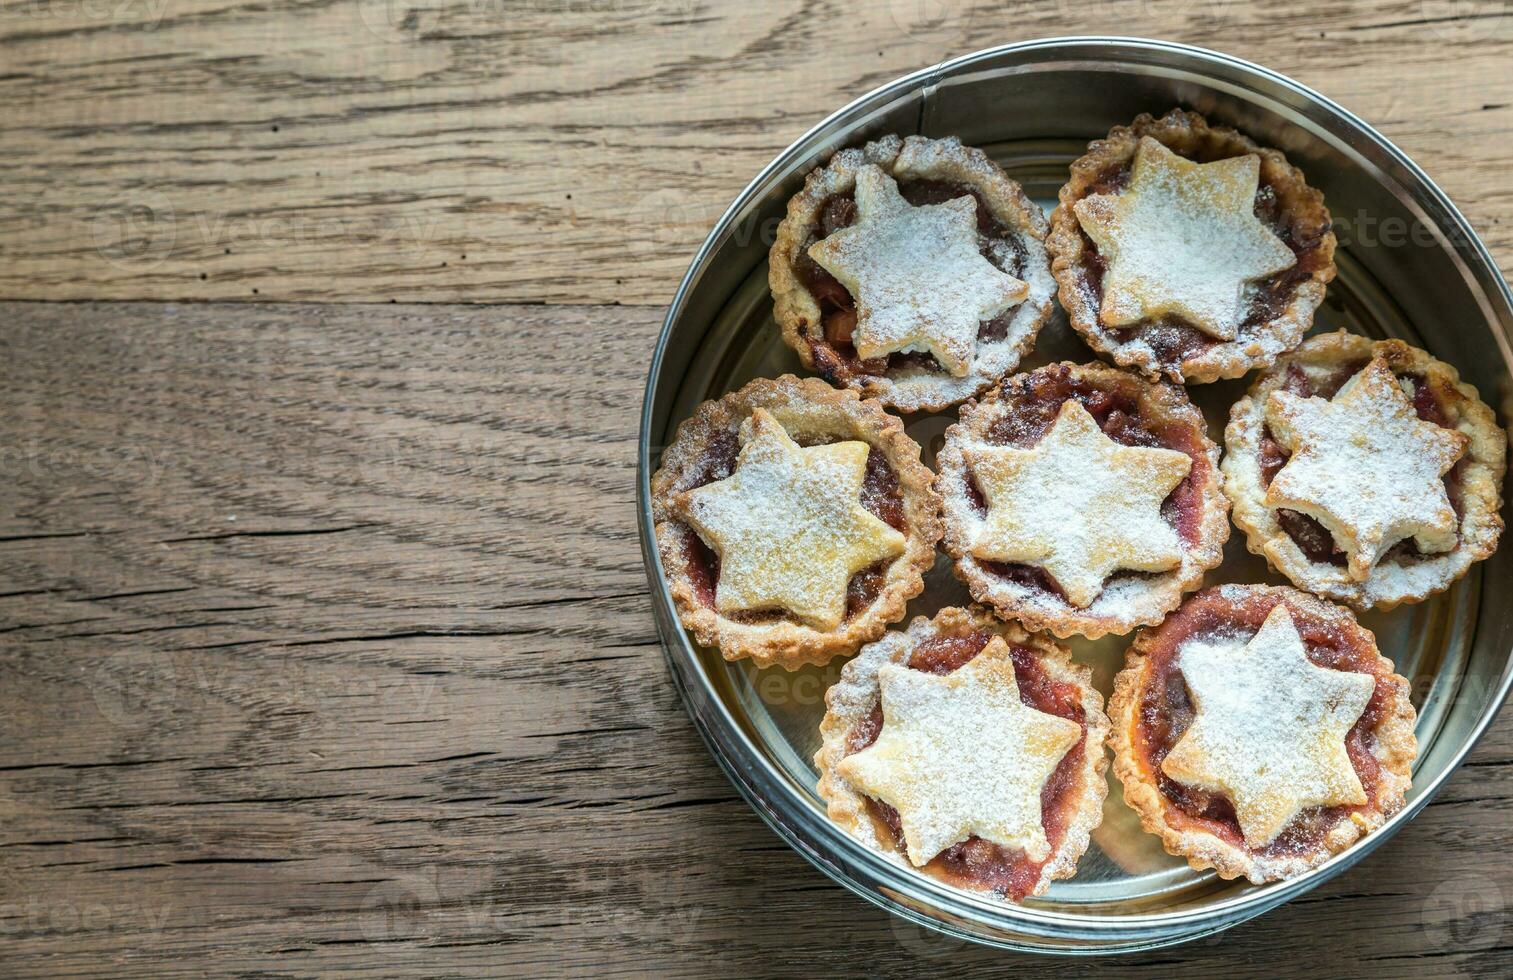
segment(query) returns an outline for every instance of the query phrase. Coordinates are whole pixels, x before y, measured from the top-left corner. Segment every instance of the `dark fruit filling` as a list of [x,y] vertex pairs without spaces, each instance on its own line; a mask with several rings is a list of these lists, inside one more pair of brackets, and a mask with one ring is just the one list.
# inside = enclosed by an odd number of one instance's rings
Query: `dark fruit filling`
[[[1346,553],[1338,548],[1331,532],[1312,517],[1290,509],[1280,508],[1275,511],[1278,524],[1311,562],[1343,567],[1348,563]],[[1369,362],[1359,359],[1323,377],[1312,379],[1295,364],[1289,365],[1280,389],[1299,396],[1331,398]],[[1413,404],[1420,419],[1447,428],[1452,427],[1449,414],[1430,384],[1421,375],[1406,375],[1414,386]],[[1268,487],[1291,456],[1276,439],[1269,426],[1264,426],[1259,447],[1259,467],[1263,488]],[[1411,537],[1397,543],[1383,555],[1381,561],[1412,561],[1427,558]],[[1457,517],[1461,516],[1463,504],[1458,464],[1444,476],[1447,493]]]
[[[859,501],[870,512],[896,530],[907,535],[908,521],[897,475],[881,451],[872,446],[867,456],[865,473]],[[698,601],[705,606],[714,608],[720,571],[719,557],[691,527],[684,536],[684,551],[688,577]],[[680,489],[687,491],[728,477],[733,473],[740,445],[733,429],[713,434],[693,479]],[[889,560],[884,560],[857,572],[848,583],[846,618],[854,618],[875,601],[885,583]],[[743,622],[768,622],[784,618],[781,610],[731,613],[728,618]],[[810,440],[795,438],[800,445],[809,446],[841,440]]]
[[1237,602],[1223,597],[1217,588],[1200,592],[1162,624],[1145,653],[1145,676],[1136,716],[1133,749],[1167,801],[1167,820],[1176,830],[1206,830],[1233,846],[1269,857],[1313,852],[1332,828],[1352,813],[1363,811],[1376,801],[1382,768],[1375,755],[1376,730],[1391,705],[1395,686],[1382,669],[1369,634],[1352,625],[1345,627],[1288,606],[1311,660],[1320,667],[1374,675],[1377,684],[1367,706],[1346,737],[1346,750],[1369,801],[1365,806],[1312,807],[1301,812],[1275,840],[1259,850],[1246,846],[1232,804],[1226,797],[1187,786],[1165,776],[1160,765],[1196,716],[1184,679],[1176,665],[1178,652],[1186,643],[1224,637],[1250,639],[1281,599],[1273,594],[1255,594]]
[[903,532],[907,529],[903,502],[896,473],[880,451],[872,447],[867,455],[866,470],[860,496],[862,505],[873,514],[896,530]]
[[[796,272],[821,309],[822,331],[808,339],[817,370],[834,384],[854,375],[882,375],[892,370],[913,366],[942,371],[932,354],[918,352],[900,353],[864,360],[857,357],[851,338],[857,322],[855,302],[847,289],[808,255],[809,246],[854,223],[858,213],[851,193],[830,197],[821,208],[818,229],[800,249],[795,261]],[[1022,279],[1028,255],[1017,233],[996,220],[977,191],[965,185],[922,179],[905,179],[898,182],[901,195],[914,206],[934,205],[969,195],[976,203],[979,250],[996,268]],[[1003,340],[1016,310],[1012,308],[997,317],[979,324],[978,341]]]
[[[1193,460],[1189,474],[1162,502],[1162,515],[1187,545],[1196,545],[1200,538],[1203,513],[1202,487],[1210,475],[1210,462],[1202,441],[1202,433],[1186,421],[1157,422],[1143,409],[1141,398],[1145,383],[1136,380],[1094,381],[1080,378],[1065,364],[1052,364],[1028,374],[1009,378],[1001,383],[998,396],[1008,412],[991,426],[986,436],[988,443],[1025,448],[1035,445],[1052,426],[1062,406],[1069,398],[1078,400],[1110,438],[1122,445],[1171,449],[1185,453]],[[1037,566],[998,562],[981,562],[986,570],[1017,584],[1066,598],[1053,577]],[[986,502],[974,478],[966,481],[973,505],[981,515],[987,512]],[[1113,578],[1142,576],[1147,573],[1119,572]]]
[[[1285,311],[1298,287],[1329,261],[1320,246],[1331,227],[1312,228],[1295,219],[1283,206],[1263,167],[1253,211],[1294,253],[1296,264],[1258,283],[1240,328],[1241,332],[1276,318]],[[1124,344],[1138,338],[1150,346],[1159,363],[1175,366],[1222,343],[1179,317],[1169,316],[1157,321],[1146,321],[1109,331],[1117,343]],[[1083,247],[1082,281],[1096,308],[1101,308],[1106,262],[1091,239],[1079,226]],[[1127,186],[1134,160],[1111,165],[1093,182],[1084,196],[1115,193]],[[1225,157],[1221,155],[1194,157],[1177,149],[1183,155],[1206,163]]]
[[[1033,892],[1046,861],[1030,861],[1021,850],[1007,848],[973,836],[935,855],[922,869],[955,886],[987,890],[1018,900]],[[1076,685],[1051,678],[1034,652],[1014,645],[1011,649],[1021,699],[1028,707],[1075,721],[1086,730],[1081,691]],[[1071,818],[1085,745],[1081,740],[1069,750],[1043,788],[1041,796],[1042,822],[1052,854],[1059,848]],[[917,645],[908,662],[909,668],[939,675],[949,674],[975,658],[995,634],[981,630],[959,635],[937,635]],[[901,851],[903,838],[900,816],[892,806],[868,797],[868,810],[881,838]],[[884,720],[880,702],[865,720],[850,732],[847,745],[848,756],[871,746],[882,730]]]

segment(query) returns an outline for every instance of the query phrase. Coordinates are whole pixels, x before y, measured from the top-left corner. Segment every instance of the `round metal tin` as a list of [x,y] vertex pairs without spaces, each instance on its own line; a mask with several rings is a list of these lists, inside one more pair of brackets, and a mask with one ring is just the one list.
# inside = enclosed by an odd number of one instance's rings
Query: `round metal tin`
[[[1039,899],[1016,906],[945,886],[869,851],[827,819],[811,762],[826,689],[840,667],[758,670],[693,645],[678,623],[656,553],[648,485],[666,440],[697,403],[734,389],[750,378],[801,370],[772,323],[765,257],[785,205],[806,172],[836,149],[887,133],[956,136],[985,149],[1048,210],[1072,160],[1089,142],[1137,115],[1183,105],[1283,150],[1326,195],[1340,240],[1339,273],[1315,327],[1403,338],[1456,365],[1506,419],[1513,395],[1513,299],[1484,246],[1444,194],[1401,151],[1348,111],[1278,73],[1222,54],[1172,43],[1120,38],[1064,38],[1014,44],[982,51],[895,80],[834,113],[785,150],[738,196],[699,249],[672,302],[653,357],[641,421],[638,504],[643,554],[670,671],[697,728],[739,791],[782,838],[828,875],[865,898],[920,924],[983,943],[1070,954],[1135,950],[1180,942],[1222,930],[1297,896],[1351,867],[1421,810],[1494,718],[1513,680],[1513,606],[1481,598],[1506,594],[1513,575],[1513,551],[1505,548],[1446,593],[1424,603],[1361,617],[1414,688],[1420,753],[1407,806],[1378,831],[1307,876],[1263,886],[1226,882],[1165,854],[1112,789],[1103,822],[1074,879],[1057,883]],[[1047,325],[1027,365],[1093,357],[1059,317]],[[1107,695],[1128,638],[1071,644]],[[1280,581],[1246,551],[1236,531],[1223,564],[1207,581]],[[1189,388],[1219,439],[1228,408],[1247,385],[1245,380]],[[910,616],[966,599],[941,559]],[[953,412],[912,417],[907,425],[930,461]]]

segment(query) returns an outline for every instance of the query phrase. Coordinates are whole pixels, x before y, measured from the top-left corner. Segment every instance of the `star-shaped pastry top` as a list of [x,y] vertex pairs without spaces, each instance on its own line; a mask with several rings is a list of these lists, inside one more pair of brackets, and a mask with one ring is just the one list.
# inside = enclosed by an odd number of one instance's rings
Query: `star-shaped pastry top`
[[1107,436],[1081,403],[1072,398],[1064,402],[1050,430],[1032,448],[980,447],[966,449],[965,456],[989,509],[969,550],[978,559],[1036,565],[1047,570],[1074,606],[1085,609],[1100,595],[1108,575],[1121,568],[1154,573],[1176,567],[1182,560],[1182,543],[1176,531],[1160,514],[1163,501],[1191,469],[1191,458],[1176,450],[1123,446]]
[[869,447],[862,441],[847,441],[805,448],[798,446],[770,413],[757,408],[739,429],[741,447],[732,476],[683,493],[676,501],[679,510],[721,558],[715,603],[719,613],[784,609],[820,630],[835,629],[845,614],[848,582],[857,571],[904,552],[906,537],[861,506],[860,499]]
[[1314,518],[1332,533],[1338,547],[1346,553],[1348,570],[1353,580],[1365,580],[1380,557],[1393,545],[1411,535],[1423,553],[1443,552],[1456,546],[1458,521],[1441,478],[1467,450],[1469,437],[1421,419],[1385,360],[1377,356],[1330,400],[1278,391],[1271,394],[1266,405],[1267,422],[1276,438],[1292,455],[1268,487],[1265,500],[1268,507],[1293,509]]
[[1252,154],[1201,164],[1186,160],[1149,136],[1140,139],[1128,185],[1118,193],[1087,196],[1074,204],[1074,213],[1106,262],[1100,320],[1107,327],[1119,327],[1170,314],[1178,316],[1219,340],[1234,340],[1245,311],[1244,285],[1292,266],[1296,256],[1252,211],[1260,173],[1260,157]]
[[1192,723],[1161,764],[1166,775],[1179,782],[1227,797],[1232,803],[1247,846],[1260,849],[1273,841],[1300,811],[1308,807],[1364,804],[1368,800],[1345,747],[1346,736],[1366,707],[1376,685],[1372,675],[1324,669],[1309,660],[1288,608],[1278,603],[1250,642],[1191,643],[1180,650],[1177,662],[1197,711]]
[[1071,720],[1035,710],[1021,700],[1010,650],[1002,637],[995,637],[970,663],[945,676],[930,674],[894,664],[878,670],[884,725],[875,743],[839,762],[838,772],[864,793],[895,808],[900,817],[907,854],[914,866],[923,866],[943,850],[974,835],[1006,848],[1022,850],[1031,861],[1045,860],[1051,852],[1042,821],[1041,791],[1065,754],[1082,738],[1081,726]]
[[848,289],[858,304],[852,344],[863,360],[905,350],[929,351],[952,376],[966,375],[975,355],[980,321],[991,319],[1028,297],[1028,284],[995,268],[978,250],[976,203],[970,195],[935,205],[913,207],[902,197],[895,182],[874,164],[857,171],[855,190],[857,221],[809,247],[809,255]]

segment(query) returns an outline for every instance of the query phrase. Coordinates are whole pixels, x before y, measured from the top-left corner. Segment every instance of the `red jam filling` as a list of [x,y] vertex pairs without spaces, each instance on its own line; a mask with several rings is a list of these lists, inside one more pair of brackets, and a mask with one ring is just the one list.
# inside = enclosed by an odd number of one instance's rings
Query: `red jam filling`
[[[1026,448],[1035,445],[1050,428],[1067,399],[1079,400],[1109,437],[1122,445],[1172,449],[1187,454],[1193,461],[1188,475],[1162,502],[1162,515],[1188,545],[1196,545],[1201,535],[1203,501],[1201,489],[1211,472],[1209,457],[1204,449],[1202,432],[1186,421],[1157,422],[1144,410],[1141,399],[1143,384],[1135,380],[1097,383],[1077,377],[1067,365],[1055,364],[1005,381],[1000,385],[999,399],[1007,408],[1007,414],[992,425],[986,436],[989,443]],[[1040,567],[1002,562],[982,562],[988,571],[1017,584],[1065,597],[1057,582]],[[986,514],[986,502],[973,478],[966,483],[977,512]],[[1146,573],[1118,572],[1113,578],[1141,576]]]
[[[867,510],[898,531],[907,533],[907,517],[897,475],[881,451],[873,447],[868,454],[859,501]],[[700,604],[714,608],[720,570],[720,558],[691,528],[685,537],[684,552],[688,578]],[[683,489],[690,490],[727,477],[734,471],[740,446],[733,429],[713,434],[703,454],[695,476]],[[889,561],[884,560],[857,572],[848,583],[846,617],[850,619],[859,614],[875,601],[885,583]],[[731,613],[728,618],[744,622],[766,622],[783,618],[782,610]],[[800,445],[813,445],[817,443],[800,439]]]
[[[942,851],[921,869],[954,886],[991,891],[1018,900],[1033,892],[1046,861],[1031,861],[1024,853],[973,836]],[[1015,646],[1011,648],[1021,699],[1026,706],[1078,722],[1086,730],[1081,692],[1076,685],[1050,677],[1033,651]],[[1069,823],[1081,773],[1084,743],[1081,739],[1066,755],[1043,787],[1041,795],[1042,822],[1052,854],[1059,848]],[[959,635],[937,635],[917,645],[908,662],[910,668],[940,675],[950,674],[977,656],[995,634],[982,630]],[[903,834],[900,816],[889,804],[867,797],[868,810],[881,839],[902,851]],[[849,733],[847,755],[869,747],[881,733],[884,721],[880,703]]]
[[[1311,562],[1343,567],[1347,560],[1344,552],[1338,548],[1332,534],[1314,518],[1296,511],[1283,508],[1276,511],[1277,523]],[[1281,389],[1303,397],[1314,396],[1330,399],[1369,362],[1362,360],[1349,363],[1323,377],[1311,379],[1295,365],[1289,365]],[[1413,405],[1422,420],[1447,428],[1452,426],[1449,412],[1422,375],[1406,375],[1414,385]],[[1276,439],[1269,426],[1264,426],[1259,446],[1259,467],[1263,488],[1268,487],[1291,455]],[[1381,561],[1421,560],[1425,557],[1411,537],[1397,543],[1383,555]],[[1462,514],[1463,503],[1458,476],[1460,468],[1458,463],[1444,478],[1451,505],[1458,517]]]
[[1275,840],[1259,850],[1246,845],[1231,802],[1225,796],[1192,788],[1166,777],[1160,765],[1192,722],[1195,712],[1184,680],[1176,665],[1179,650],[1190,641],[1225,636],[1252,637],[1281,598],[1272,594],[1253,594],[1238,602],[1222,596],[1218,588],[1200,592],[1163,623],[1146,651],[1143,682],[1131,742],[1139,763],[1156,784],[1166,802],[1166,820],[1175,829],[1205,831],[1238,848],[1263,856],[1297,855],[1315,852],[1331,829],[1347,817],[1375,805],[1382,769],[1374,753],[1377,729],[1391,705],[1395,687],[1378,660],[1370,635],[1352,625],[1346,628],[1289,606],[1310,660],[1323,668],[1374,675],[1377,684],[1366,708],[1346,737],[1346,751],[1368,797],[1367,805],[1315,807],[1302,811]]
[[[1273,320],[1285,311],[1298,286],[1328,262],[1319,246],[1329,228],[1309,229],[1283,208],[1274,185],[1270,184],[1263,169],[1253,208],[1255,216],[1267,225],[1296,255],[1296,264],[1260,282],[1241,325],[1241,330]],[[1169,316],[1157,321],[1145,321],[1109,332],[1121,344],[1139,338],[1149,345],[1160,363],[1175,366],[1216,346],[1221,342],[1179,317]],[[1096,306],[1101,306],[1106,261],[1085,231],[1079,230],[1084,248],[1082,279]],[[1084,196],[1117,192],[1127,185],[1134,159],[1110,166],[1093,182]],[[1212,162],[1222,156],[1197,156],[1201,162]]]
[[[796,256],[796,272],[821,309],[823,335],[808,340],[817,371],[834,384],[854,375],[879,375],[911,365],[940,371],[938,363],[926,352],[894,353],[882,358],[858,359],[851,340],[857,320],[855,302],[848,289],[808,256],[808,247],[856,221],[857,210],[853,196],[849,193],[830,197],[820,209],[819,227]],[[899,182],[900,194],[914,206],[935,205],[967,195],[975,200],[980,252],[1003,272],[1022,278],[1027,255],[1017,234],[996,220],[979,193],[966,185],[922,179],[905,179]],[[1012,308],[999,316],[979,324],[978,339],[982,341],[1003,340],[1015,312]],[[1006,245],[1010,251],[1007,257],[1001,248]]]

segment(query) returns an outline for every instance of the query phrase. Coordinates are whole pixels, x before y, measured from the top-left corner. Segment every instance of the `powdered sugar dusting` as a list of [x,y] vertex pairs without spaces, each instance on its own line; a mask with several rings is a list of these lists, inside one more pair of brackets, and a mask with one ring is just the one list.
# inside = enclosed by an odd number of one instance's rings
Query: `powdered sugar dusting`
[[1201,164],[1185,160],[1151,137],[1142,137],[1128,186],[1120,193],[1090,196],[1075,203],[1074,213],[1107,262],[1100,319],[1105,326],[1117,327],[1174,314],[1221,341],[1235,340],[1249,300],[1248,284],[1294,265],[1296,259],[1291,250],[1252,212],[1259,178],[1259,158],[1252,154]]
[[812,245],[808,254],[856,296],[858,317],[852,340],[859,358],[876,358],[896,351],[928,351],[954,377],[970,373],[980,321],[992,319],[1029,296],[1028,284],[995,268],[978,250],[974,200],[969,195],[937,205],[914,207],[903,199],[894,180],[873,164],[857,171],[855,197],[859,213],[857,222]]
[[995,637],[971,663],[943,677],[889,664],[878,671],[885,726],[873,745],[838,762],[837,771],[863,792],[894,807],[900,814],[908,857],[918,867],[948,847],[974,835],[1004,847],[1022,850],[1031,860],[1044,860],[1051,852],[1042,823],[1040,791],[1064,755],[1082,736],[1078,723],[1030,708],[1020,699],[1010,649],[1001,637]]
[[722,558],[716,591],[716,608],[722,613],[783,609],[821,629],[833,629],[844,617],[847,585],[856,572],[880,560],[903,553],[906,537],[866,510],[860,502],[869,446],[852,440],[801,449],[771,414],[756,408],[739,430],[742,447],[733,475],[682,494],[676,502],[688,522]]
[[1349,576],[1358,582],[1369,578],[1382,555],[1397,542],[1411,536],[1422,553],[1446,552],[1456,547],[1458,522],[1442,478],[1468,448],[1467,436],[1420,419],[1406,393],[1383,358],[1377,356],[1330,400],[1275,390],[1266,401],[1266,418],[1276,438],[1292,455],[1267,488],[1265,504],[1306,513],[1327,528],[1347,556]]
[[1165,774],[1180,782],[1229,797],[1248,846],[1259,849],[1274,840],[1301,810],[1309,807],[1365,804],[1368,799],[1345,749],[1345,737],[1365,709],[1376,684],[1372,675],[1323,669],[1310,660],[1286,604],[1278,604],[1250,641],[1191,641],[1180,649],[1177,662],[1198,711],[1193,722],[1162,763]]
[[1161,503],[1191,470],[1192,459],[1176,450],[1123,446],[1109,438],[1079,401],[1069,399],[1063,404],[1051,430],[1031,449],[977,446],[965,450],[966,459],[989,506],[986,518],[976,529],[970,549],[978,559],[1031,564],[1046,569],[1075,606],[1085,609],[1099,597],[1109,576],[1118,569],[1158,573],[1181,565],[1184,551],[1178,533],[1161,515]]

